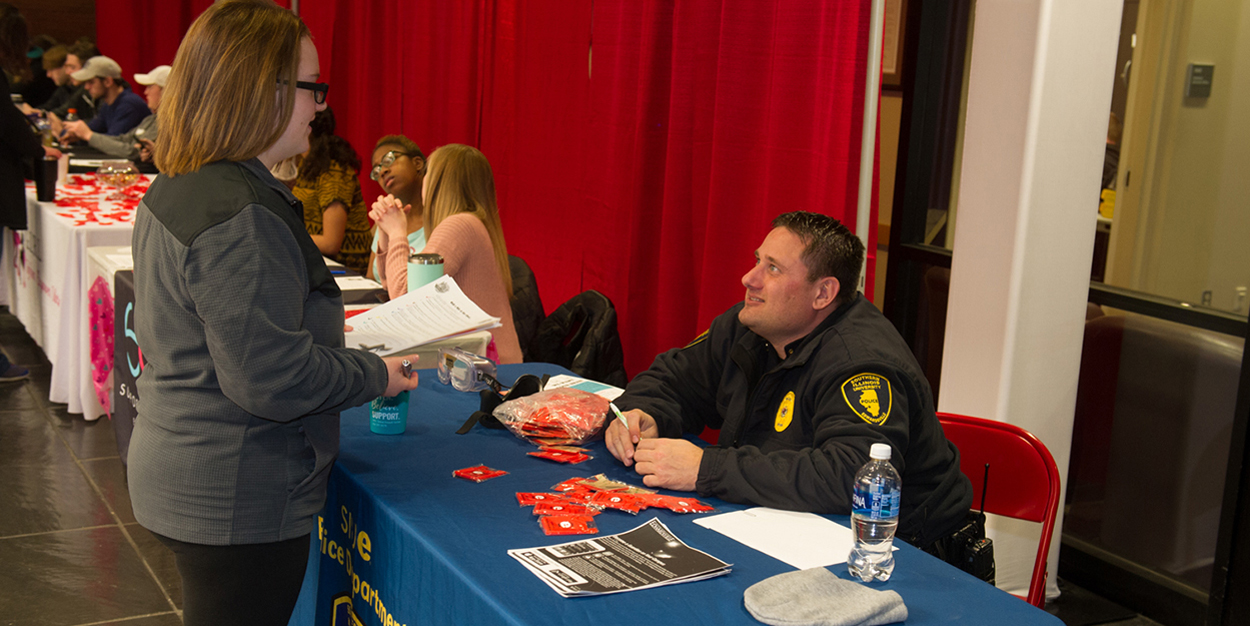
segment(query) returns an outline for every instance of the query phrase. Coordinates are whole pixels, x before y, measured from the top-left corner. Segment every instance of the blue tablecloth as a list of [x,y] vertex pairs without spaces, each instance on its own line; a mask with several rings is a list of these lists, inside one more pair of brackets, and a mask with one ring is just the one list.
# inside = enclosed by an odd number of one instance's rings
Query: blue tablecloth
[[[291,624],[537,624],[758,624],[743,607],[742,592],[753,583],[794,568],[694,523],[695,516],[648,508],[636,516],[610,509],[595,518],[601,535],[619,533],[656,516],[686,543],[734,565],[731,574],[704,581],[588,598],[563,599],[505,552],[509,549],[558,544],[584,537],[545,536],[530,508],[517,505],[516,491],[544,491],[567,478],[605,473],[615,480],[641,485],[641,477],[614,460],[600,440],[588,446],[595,459],[576,465],[559,464],[525,455],[536,448],[505,430],[492,430],[479,426],[463,436],[454,432],[477,406],[477,394],[464,394],[438,382],[435,371],[423,370],[419,389],[412,393],[407,432],[397,437],[371,434],[366,406],[343,413],[341,456],[331,476],[327,505],[313,539],[310,572]],[[896,569],[891,580],[873,587],[898,591],[909,608],[908,624],[1061,624],[1055,618],[912,547],[897,541]],[[510,472],[504,476],[476,484],[453,476],[453,470],[480,464]],[[527,364],[500,367],[500,379],[510,381],[521,373],[566,373],[554,365]],[[704,497],[719,513],[748,508]],[[844,566],[834,566],[831,571],[849,579]],[[847,518],[832,517],[845,525]]]

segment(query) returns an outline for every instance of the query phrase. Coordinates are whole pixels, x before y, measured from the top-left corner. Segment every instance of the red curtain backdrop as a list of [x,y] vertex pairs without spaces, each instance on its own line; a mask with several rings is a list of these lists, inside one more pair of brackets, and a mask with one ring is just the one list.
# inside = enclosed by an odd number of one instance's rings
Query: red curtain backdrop
[[836,216],[854,230],[869,2],[732,3],[710,0],[672,2],[596,1],[591,116],[585,176],[588,208],[609,247],[587,250],[584,285],[608,293],[620,310],[629,373],[645,368],[656,353],[688,342],[715,317],[744,296],[740,278],[753,264],[753,251],[768,231],[771,217],[798,208]]
[[[428,152],[450,141],[478,146],[492,162],[509,251],[532,265],[548,312],[583,289],[599,289],[616,303],[629,374],[644,370],[658,352],[687,342],[744,295],[740,280],[775,215],[798,208],[826,213],[855,228],[870,0],[729,3],[722,0],[483,0],[456,2],[385,0],[301,0],[300,11],[316,42],[340,132],[367,162],[379,136],[404,133]],[[165,4],[166,31],[180,34],[207,1],[99,0],[98,6],[112,5],[112,25]],[[129,25],[139,64],[170,62],[177,43],[161,43],[169,58],[156,60],[156,39]],[[360,174],[368,202],[381,192],[364,171]],[[868,251],[876,250],[873,228]]]

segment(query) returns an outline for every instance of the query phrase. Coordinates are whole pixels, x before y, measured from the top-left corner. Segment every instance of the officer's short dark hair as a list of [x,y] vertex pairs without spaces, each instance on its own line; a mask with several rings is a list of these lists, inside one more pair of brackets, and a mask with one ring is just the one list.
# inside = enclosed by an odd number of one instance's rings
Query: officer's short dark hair
[[839,221],[829,216],[805,211],[795,211],[780,215],[773,220],[772,227],[785,227],[798,236],[805,246],[801,259],[808,268],[808,281],[812,282],[829,275],[839,280],[840,288],[836,303],[840,305],[853,297],[858,291],[858,281],[866,250],[860,239]]

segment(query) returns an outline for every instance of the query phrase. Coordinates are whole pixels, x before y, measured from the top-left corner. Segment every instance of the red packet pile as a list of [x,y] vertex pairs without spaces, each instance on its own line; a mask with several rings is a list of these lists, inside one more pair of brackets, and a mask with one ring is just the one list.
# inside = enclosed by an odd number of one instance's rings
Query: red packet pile
[[[94,175],[71,175],[65,184],[58,188],[56,204],[58,216],[72,221],[74,226],[82,226],[90,224],[107,225],[132,223],[138,205],[149,185],[145,179],[127,188],[119,190],[103,186]],[[113,201],[103,200],[111,191],[117,191],[125,197],[121,200]]]
[[585,443],[601,432],[608,409],[608,401],[603,397],[577,389],[560,388],[543,391],[503,403],[493,411],[493,415],[515,435],[545,447]]
[[593,522],[593,516],[599,514],[599,510],[575,499],[570,499],[567,494],[555,494],[535,492],[517,492],[516,495],[520,506],[533,506],[533,514],[539,517],[540,524],[546,535],[597,534],[597,529]]
[[508,472],[500,470],[496,470],[483,465],[479,465],[454,471],[453,476],[480,483],[495,477],[506,475]]
[[669,496],[656,493],[652,490],[630,485],[609,479],[603,473],[590,478],[571,478],[552,487],[559,495],[574,503],[586,503],[597,509],[609,508],[636,514],[642,510],[651,507],[665,508],[677,513],[698,513],[713,512],[714,508],[692,497]]
[[606,508],[636,514],[649,507],[662,507],[678,513],[694,513],[711,512],[713,508],[693,498],[660,495],[650,490],[612,480],[601,474],[590,478],[574,477],[552,486],[551,490],[558,493],[517,492],[516,496],[520,506],[532,506],[534,515],[538,516],[545,534],[553,535],[598,534],[592,518]]

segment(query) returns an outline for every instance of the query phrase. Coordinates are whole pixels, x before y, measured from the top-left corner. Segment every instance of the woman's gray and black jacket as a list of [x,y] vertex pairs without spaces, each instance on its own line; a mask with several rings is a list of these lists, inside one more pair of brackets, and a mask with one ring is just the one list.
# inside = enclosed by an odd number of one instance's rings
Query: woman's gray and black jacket
[[129,455],[129,488],[137,521],[153,532],[185,542],[212,545],[277,542],[309,534],[324,503],[327,479],[339,448],[339,411],[370,401],[384,392],[388,377],[384,362],[374,354],[344,348],[344,314],[340,291],[303,226],[301,204],[255,159],[245,162],[215,162],[189,174],[157,177],[139,206],[133,237],[136,300],[135,329],[147,365],[137,381],[140,403]]

